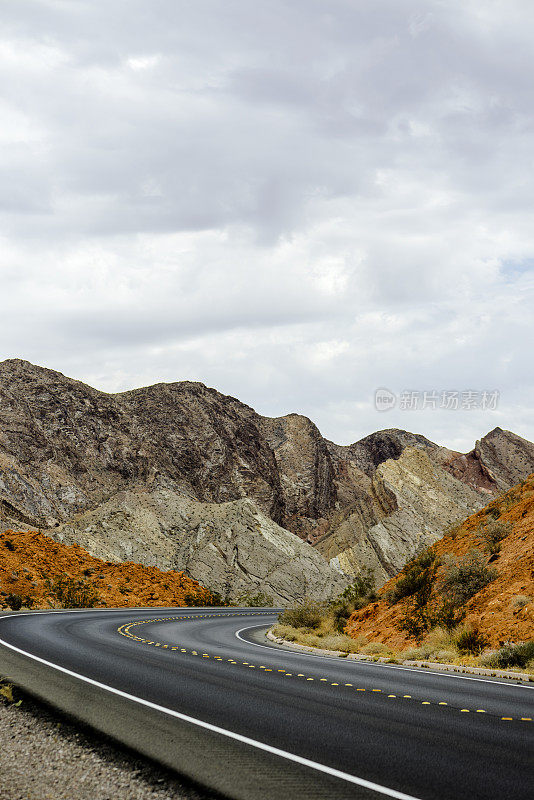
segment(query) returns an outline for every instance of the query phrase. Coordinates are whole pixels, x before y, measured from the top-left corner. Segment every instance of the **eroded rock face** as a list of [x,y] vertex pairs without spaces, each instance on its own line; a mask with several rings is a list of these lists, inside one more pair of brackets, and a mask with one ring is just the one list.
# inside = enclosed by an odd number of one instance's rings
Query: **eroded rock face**
[[522,480],[533,471],[534,455],[534,444],[509,431],[497,427],[476,443],[474,454],[498,489],[499,493],[506,491]]
[[264,515],[251,500],[245,499],[217,504],[200,503],[167,489],[151,492],[123,492],[94,511],[86,513],[71,524],[67,523],[54,531],[54,537],[65,544],[77,543],[97,558],[118,562],[128,560],[165,569],[181,569],[204,585],[226,597],[236,599],[244,593],[262,592],[273,597],[275,604],[286,603],[305,596],[320,599],[339,594],[348,582],[338,571],[332,568],[318,552]]
[[279,474],[285,512],[284,517],[285,525],[299,535],[306,537],[313,528],[316,520],[327,517],[330,512],[336,508],[337,494],[334,469],[328,448],[317,428],[308,418],[295,414],[279,418],[260,418],[259,425],[274,453]]
[[340,446],[329,442],[330,447],[343,462],[349,460],[369,477],[373,476],[380,464],[390,459],[398,459],[406,447],[415,447],[430,453],[436,457],[447,451],[421,435],[398,429],[387,429],[370,434],[357,442],[347,446]]
[[0,454],[12,464],[0,477],[1,498],[18,508],[36,525],[49,527],[87,509],[96,507],[119,491],[139,487],[165,487],[178,489],[199,500],[221,502],[249,496],[275,520],[282,521],[284,509],[279,475],[274,454],[256,424],[254,412],[246,406],[202,385],[186,382],[168,385],[163,384],[117,395],[108,395],[57,373],[18,361],[0,363]]
[[[346,520],[317,546],[330,559],[332,565],[349,574],[354,574],[363,566],[373,569],[379,583],[383,583],[401,569],[403,565],[422,549],[438,540],[446,529],[459,522],[486,502],[478,492],[457,480],[434,463],[425,449],[406,447],[398,459],[388,459],[379,465],[372,480],[374,505],[368,504],[368,516],[362,517],[361,508],[349,515]],[[378,505],[375,499],[387,497],[390,506]],[[328,539],[336,540],[333,549]]]

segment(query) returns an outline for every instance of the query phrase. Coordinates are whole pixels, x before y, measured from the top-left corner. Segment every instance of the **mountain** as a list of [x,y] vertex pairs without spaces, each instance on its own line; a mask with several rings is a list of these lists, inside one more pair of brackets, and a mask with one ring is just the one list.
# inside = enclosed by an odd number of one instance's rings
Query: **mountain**
[[323,438],[313,422],[297,413],[274,419],[261,416],[242,402],[194,381],[160,384],[113,395],[104,393],[50,370],[17,359],[0,362],[0,528],[38,528],[60,541],[81,543],[92,555],[117,561],[131,559],[165,568],[187,569],[190,575],[218,591],[264,590],[282,602],[306,593],[318,596],[336,592],[365,565],[371,566],[382,583],[424,546],[440,537],[444,530],[534,470],[534,445],[499,427],[480,440],[468,455],[443,448],[418,434],[394,429],[376,432],[349,446],[339,446]]
[[[521,642],[532,638],[534,627],[534,474],[494,500],[481,510],[470,516],[449,535],[442,538],[433,548],[443,565],[438,573],[437,588],[444,568],[451,563],[456,563],[474,549],[481,551],[488,558],[483,534],[488,525],[498,525],[503,537],[491,558],[489,566],[496,571],[495,578],[469,598],[465,605],[465,617],[462,623],[467,628],[478,629],[491,647],[499,647],[508,642]],[[412,598],[391,605],[387,600],[387,593],[393,590],[401,574],[385,585],[382,597],[351,616],[347,630],[354,638],[363,635],[374,641],[382,642],[399,649],[411,643],[411,639],[400,625]],[[491,437],[491,441],[501,438],[501,432]]]

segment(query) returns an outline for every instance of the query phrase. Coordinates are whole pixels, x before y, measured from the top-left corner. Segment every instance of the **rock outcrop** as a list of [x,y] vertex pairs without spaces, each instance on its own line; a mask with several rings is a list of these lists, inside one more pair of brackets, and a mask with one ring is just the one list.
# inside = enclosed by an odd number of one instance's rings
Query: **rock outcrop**
[[347,584],[347,580],[327,563],[317,551],[271,520],[249,498],[221,503],[201,503],[167,489],[161,489],[154,492],[121,492],[106,503],[53,531],[55,538],[67,544],[77,543],[94,556],[115,562],[132,561],[165,569],[181,569],[224,597],[234,599],[245,593],[263,592],[271,596],[277,605],[305,596],[317,599],[338,595]]
[[397,460],[387,459],[378,466],[372,479],[370,499],[363,502],[338,526],[333,528],[316,546],[331,561],[332,565],[349,574],[354,574],[361,567],[372,568],[380,584],[386,581],[420,550],[438,540],[446,529],[459,522],[475,509],[482,507],[487,499],[465,484],[457,480],[433,462],[425,448],[406,447]]

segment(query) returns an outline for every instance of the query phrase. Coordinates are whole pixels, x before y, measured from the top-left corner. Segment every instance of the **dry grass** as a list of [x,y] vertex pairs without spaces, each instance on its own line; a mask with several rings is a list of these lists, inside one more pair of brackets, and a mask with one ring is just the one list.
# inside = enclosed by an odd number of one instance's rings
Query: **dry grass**
[[[419,646],[396,650],[379,642],[370,642],[363,636],[354,638],[331,631],[328,620],[323,620],[321,628],[316,631],[279,624],[275,625],[271,630],[274,635],[280,638],[300,645],[350,654],[360,655],[370,658],[385,658],[395,663],[402,663],[406,661],[427,661],[458,666],[479,667],[493,667],[492,658],[494,651],[487,651],[480,655],[469,654],[459,651],[457,644],[459,637],[466,630],[461,626],[451,631],[440,628],[433,629]],[[534,676],[534,660],[526,665],[525,669],[512,668],[519,672],[526,673]]]
[[340,634],[332,630],[330,625],[321,623],[321,627],[316,631],[312,632],[308,629],[304,628],[294,628],[288,625],[278,624],[271,629],[274,635],[287,641],[294,642],[300,645],[347,653],[357,653],[362,652],[362,647],[368,644],[368,640],[363,637],[355,639],[344,634]]

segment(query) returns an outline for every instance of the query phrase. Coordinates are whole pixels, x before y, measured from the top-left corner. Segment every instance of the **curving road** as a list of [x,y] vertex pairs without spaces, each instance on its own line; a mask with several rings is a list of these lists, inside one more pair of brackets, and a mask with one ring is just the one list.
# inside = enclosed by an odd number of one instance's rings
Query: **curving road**
[[0,618],[0,671],[56,705],[231,798],[296,800],[300,798],[417,798],[421,800],[488,800],[504,796],[510,800],[530,800],[534,795],[534,687],[507,681],[449,675],[423,670],[297,653],[267,644],[261,631],[276,620],[275,612],[247,609],[123,609],[117,610],[26,614]]

